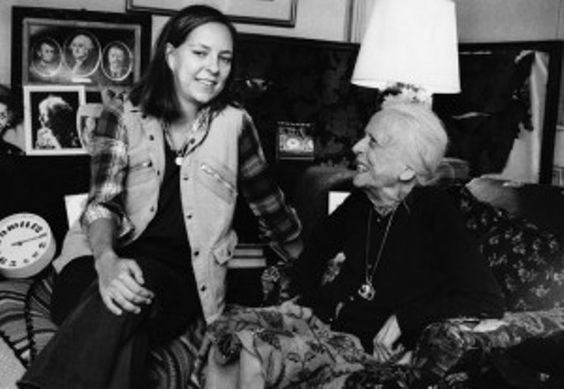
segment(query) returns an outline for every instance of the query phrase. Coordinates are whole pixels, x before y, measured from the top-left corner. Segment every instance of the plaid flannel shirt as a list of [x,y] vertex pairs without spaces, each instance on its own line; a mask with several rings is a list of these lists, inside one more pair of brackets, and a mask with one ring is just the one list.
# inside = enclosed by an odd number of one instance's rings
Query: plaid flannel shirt
[[[82,216],[82,223],[85,228],[95,220],[101,218],[110,218],[115,220],[122,236],[131,231],[132,225],[125,212],[120,200],[123,192],[128,163],[127,142],[127,130],[121,121],[121,111],[109,108],[103,111],[95,131],[91,167],[91,185],[86,208]],[[286,204],[283,193],[274,181],[268,171],[268,166],[255,127],[250,117],[247,113],[244,117],[243,126],[239,140],[239,187],[254,214],[258,217],[260,230],[263,237],[274,243],[281,243],[295,239],[301,231],[301,224],[294,210]],[[207,132],[212,115],[209,110],[203,110],[194,124],[199,129],[201,125]]]

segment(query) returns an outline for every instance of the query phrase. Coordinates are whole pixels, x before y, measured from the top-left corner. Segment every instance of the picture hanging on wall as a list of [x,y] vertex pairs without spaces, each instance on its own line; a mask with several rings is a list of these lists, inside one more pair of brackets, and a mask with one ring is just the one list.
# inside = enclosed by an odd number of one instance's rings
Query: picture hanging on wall
[[296,19],[297,5],[298,0],[239,0],[235,1],[229,0],[164,0],[157,2],[153,0],[126,0],[126,10],[147,12],[169,16],[186,6],[194,4],[204,4],[215,7],[227,15],[233,22],[240,23],[267,25],[271,25],[281,27],[294,27]]
[[13,7],[12,86],[31,85],[84,85],[88,91],[98,91],[114,86],[128,87],[140,78],[145,63],[147,63],[150,51],[151,17],[145,14],[128,14],[22,7]]
[[77,113],[80,106],[86,104],[85,89],[84,85],[26,85],[24,89],[24,116],[25,150],[27,155],[68,155],[85,154],[86,152],[82,145],[76,123]]

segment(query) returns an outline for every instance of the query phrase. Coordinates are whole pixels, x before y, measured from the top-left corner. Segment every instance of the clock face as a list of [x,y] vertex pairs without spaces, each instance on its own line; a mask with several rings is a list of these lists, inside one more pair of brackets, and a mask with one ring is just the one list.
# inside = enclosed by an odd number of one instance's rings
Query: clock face
[[53,257],[55,249],[54,241],[51,230],[46,221],[37,215],[26,213],[20,213],[8,217],[0,221],[0,270],[6,277],[26,277],[34,274],[42,269]]
[[285,145],[287,149],[291,150],[295,150],[300,148],[301,146],[301,141],[296,138],[291,137],[287,139]]

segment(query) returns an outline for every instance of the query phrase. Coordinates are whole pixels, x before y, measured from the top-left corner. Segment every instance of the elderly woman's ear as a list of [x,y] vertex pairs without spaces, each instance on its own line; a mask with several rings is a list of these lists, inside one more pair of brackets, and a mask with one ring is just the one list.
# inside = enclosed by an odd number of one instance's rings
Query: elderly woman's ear
[[407,182],[413,180],[415,177],[415,173],[411,168],[407,167],[406,166],[406,170],[403,171],[399,176],[399,181],[403,182]]

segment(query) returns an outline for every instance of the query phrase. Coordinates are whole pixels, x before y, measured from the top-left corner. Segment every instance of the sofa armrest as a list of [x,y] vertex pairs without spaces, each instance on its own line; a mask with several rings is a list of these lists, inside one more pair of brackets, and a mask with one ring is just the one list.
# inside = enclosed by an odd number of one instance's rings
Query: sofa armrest
[[494,350],[506,349],[521,343],[527,339],[535,337],[545,337],[564,330],[564,309],[559,308],[542,311],[518,312],[509,312],[504,315],[497,326],[483,330],[484,326],[477,327],[485,322],[476,322],[460,319],[451,319],[431,324],[425,329],[420,338],[415,353],[415,364],[424,371],[428,371],[439,377],[443,377],[456,366],[461,364],[465,361],[472,359],[473,363],[478,363],[485,357]]

